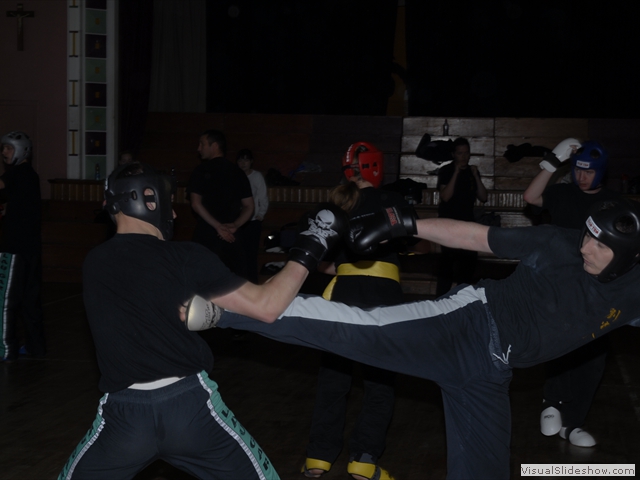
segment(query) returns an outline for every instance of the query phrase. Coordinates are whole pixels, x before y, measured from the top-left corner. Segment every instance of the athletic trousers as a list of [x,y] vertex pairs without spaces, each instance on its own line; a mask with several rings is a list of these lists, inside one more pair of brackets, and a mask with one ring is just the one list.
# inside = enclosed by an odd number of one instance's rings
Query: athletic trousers
[[296,297],[280,318],[272,324],[263,323],[232,312],[224,312],[217,327],[250,330],[280,341],[324,350],[370,365],[434,381],[441,387],[445,414],[449,479],[509,479],[511,421],[508,389],[512,374],[507,355],[501,352],[498,330],[487,306],[484,290],[465,285],[455,289],[448,295],[435,301],[425,301],[372,309],[367,311],[335,302],[328,302],[319,297]]
[[18,334],[19,321],[21,317],[24,325],[24,344],[28,353],[39,358],[46,354],[41,303],[41,286],[42,266],[40,254],[20,254],[0,253],[0,310],[1,314],[0,333],[0,358],[6,358],[12,360],[17,359],[20,346]]
[[577,428],[583,426],[597,390],[604,373],[609,343],[609,336],[604,336],[545,364],[545,369],[547,377],[544,387],[544,398],[547,404],[542,407],[544,408],[550,404],[561,410],[563,426],[569,428]]
[[99,403],[98,414],[92,426],[75,450],[57,479],[102,479],[106,480],[129,479],[157,459],[161,459],[199,479],[232,480],[279,480],[279,476],[265,453],[226,406],[219,395],[216,383],[209,379],[205,371],[164,387],[153,390],[126,389],[103,396]]
[[[352,386],[354,361],[323,351],[318,377],[318,381],[307,454],[308,458],[323,460],[332,464],[341,452],[343,444],[345,422],[347,415],[347,398]],[[364,364],[358,364],[362,374],[364,395],[358,417],[349,437],[348,444],[350,456],[357,457],[361,454],[370,454],[372,463],[376,463],[386,447],[386,434],[393,415],[395,396],[394,389],[395,373]],[[402,302],[403,294],[399,282],[393,279],[370,275],[344,275],[342,271],[345,266],[340,264],[335,284],[328,295],[334,301],[361,306],[395,305]]]

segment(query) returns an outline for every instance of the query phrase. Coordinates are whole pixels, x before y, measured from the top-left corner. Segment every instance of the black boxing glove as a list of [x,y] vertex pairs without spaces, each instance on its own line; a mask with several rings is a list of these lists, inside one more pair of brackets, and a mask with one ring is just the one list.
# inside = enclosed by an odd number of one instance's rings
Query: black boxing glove
[[349,233],[346,239],[348,244],[353,251],[360,254],[365,254],[372,253],[381,242],[401,237],[411,236],[417,234],[416,214],[413,208],[409,206],[401,207],[389,207],[377,212],[357,217],[351,219],[350,224]]
[[306,224],[298,235],[293,246],[289,249],[289,260],[299,263],[312,272],[316,270],[319,262],[323,259],[326,253],[338,243],[349,228],[348,215],[340,208],[333,204],[323,204],[316,211],[306,218]]

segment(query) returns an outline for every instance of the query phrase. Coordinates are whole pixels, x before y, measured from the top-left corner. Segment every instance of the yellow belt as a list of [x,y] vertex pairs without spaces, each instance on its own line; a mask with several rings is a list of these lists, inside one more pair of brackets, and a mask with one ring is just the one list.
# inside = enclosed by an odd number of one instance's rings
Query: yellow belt
[[331,299],[333,289],[338,276],[356,275],[365,276],[370,276],[382,278],[387,278],[400,283],[400,275],[398,266],[392,263],[376,261],[360,261],[355,263],[350,263],[340,264],[337,269],[337,275],[333,278],[324,291],[322,297],[327,300]]

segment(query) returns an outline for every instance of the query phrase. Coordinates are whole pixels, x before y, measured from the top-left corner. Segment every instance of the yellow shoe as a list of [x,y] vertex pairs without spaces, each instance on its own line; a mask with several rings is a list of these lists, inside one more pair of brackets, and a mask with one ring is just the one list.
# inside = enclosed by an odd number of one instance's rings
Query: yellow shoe
[[375,464],[369,463],[364,463],[353,460],[348,463],[347,472],[357,480],[395,480],[388,471],[385,470]]
[[332,465],[331,463],[318,459],[306,458],[305,462],[302,467],[301,472],[305,477],[310,478],[319,478],[330,470]]

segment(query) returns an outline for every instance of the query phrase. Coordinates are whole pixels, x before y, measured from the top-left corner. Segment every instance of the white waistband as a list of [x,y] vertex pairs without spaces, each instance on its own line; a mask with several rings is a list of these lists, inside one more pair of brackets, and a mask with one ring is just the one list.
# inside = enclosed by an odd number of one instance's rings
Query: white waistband
[[168,378],[163,378],[155,381],[142,383],[136,383],[129,386],[128,388],[138,390],[152,390],[164,387],[174,383],[180,380],[185,377],[166,377]]

